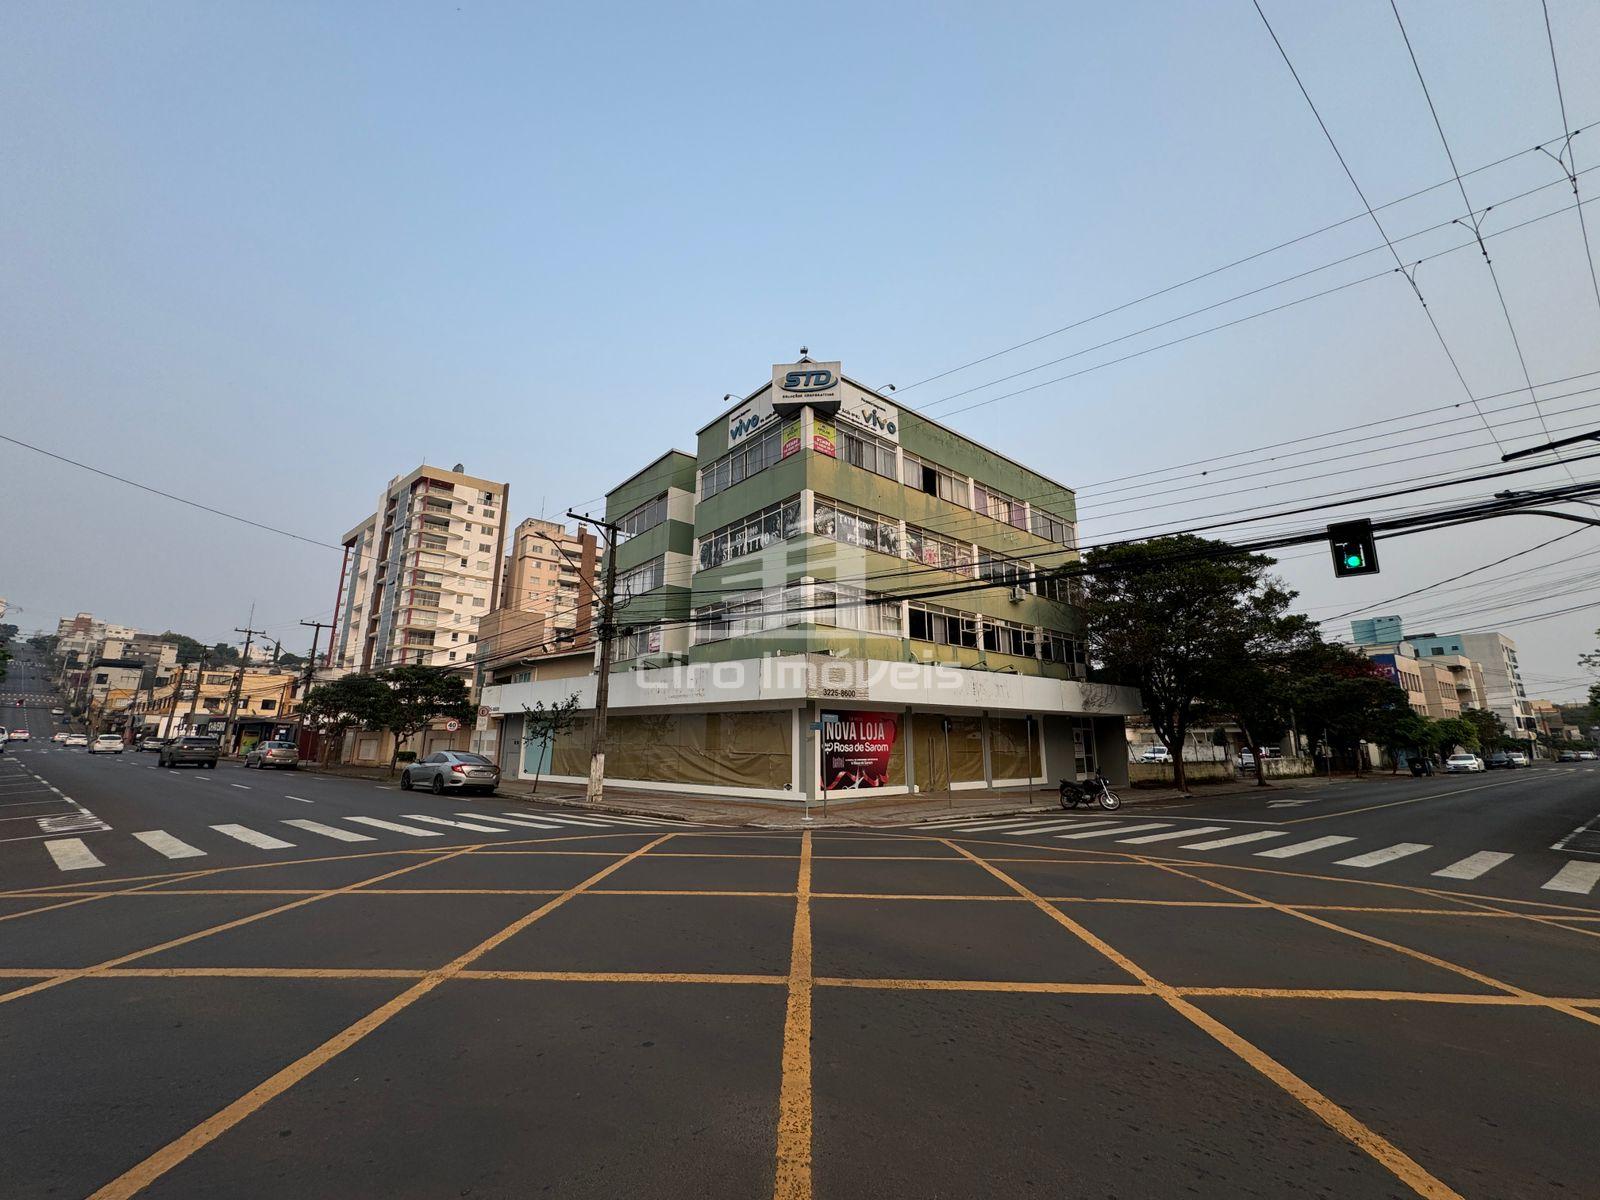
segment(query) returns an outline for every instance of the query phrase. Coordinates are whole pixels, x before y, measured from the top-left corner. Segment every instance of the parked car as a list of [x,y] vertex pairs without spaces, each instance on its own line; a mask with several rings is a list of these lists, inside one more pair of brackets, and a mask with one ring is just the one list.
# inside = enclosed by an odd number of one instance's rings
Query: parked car
[[6,736],[6,741],[16,742],[27,741],[31,740],[30,732],[27,728],[12,729]]
[[1529,756],[1524,752],[1514,750],[1507,752],[1508,766],[1513,767],[1528,767],[1530,764]]
[[64,731],[58,731],[52,736],[51,740],[52,744],[65,744],[70,735]]
[[1452,773],[1463,772],[1475,772],[1485,770],[1485,764],[1477,755],[1468,753],[1451,754],[1447,759],[1445,765],[1445,770]]
[[1140,754],[1138,761],[1142,763],[1172,763],[1172,756],[1166,746],[1156,745],[1145,748]]
[[63,717],[65,714],[64,708],[57,707],[51,709],[51,715],[54,717]]
[[412,764],[403,771],[400,785],[403,790],[410,790],[416,787],[427,787],[436,794],[449,789],[480,789],[492,795],[499,784],[500,770],[491,760],[474,753],[451,750],[437,752],[418,762]]
[[176,767],[182,765],[193,765],[215,769],[219,758],[219,739],[201,736],[187,736],[169,740],[162,745],[158,764],[163,767]]
[[1495,769],[1510,767],[1509,757],[1505,751],[1494,751],[1489,754],[1486,759],[1486,767],[1490,769]]
[[1580,750],[1578,753],[1580,761],[1595,761],[1600,758],[1600,754],[1591,750]]
[[258,742],[244,755],[243,766],[261,768],[269,767],[295,769],[298,762],[298,745],[291,741],[273,740]]
[[135,748],[138,752],[154,751],[158,752],[166,740],[157,734],[151,734],[140,739]]
[[114,733],[106,733],[97,736],[88,746],[89,754],[104,753],[122,754],[124,747],[122,735]]
[[1558,755],[1558,762],[1575,762],[1580,761],[1580,755],[1578,751],[1574,750],[1561,750]]
[[70,733],[66,735],[63,745],[70,747],[88,747],[88,739],[86,735],[81,733]]

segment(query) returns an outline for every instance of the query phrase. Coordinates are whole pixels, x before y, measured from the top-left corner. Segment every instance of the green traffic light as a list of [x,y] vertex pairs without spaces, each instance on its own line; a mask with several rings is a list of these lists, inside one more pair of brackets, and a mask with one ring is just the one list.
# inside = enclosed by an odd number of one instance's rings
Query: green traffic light
[[1350,568],[1357,568],[1363,565],[1363,557],[1358,553],[1348,553],[1345,557],[1345,565]]

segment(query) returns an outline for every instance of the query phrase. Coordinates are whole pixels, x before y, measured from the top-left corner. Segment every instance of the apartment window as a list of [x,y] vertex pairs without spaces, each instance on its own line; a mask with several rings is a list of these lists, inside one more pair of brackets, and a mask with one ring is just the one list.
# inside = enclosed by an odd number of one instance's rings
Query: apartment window
[[619,599],[625,600],[660,587],[664,584],[664,556],[659,556],[619,575],[616,582],[616,589]]
[[616,533],[619,544],[624,541],[660,524],[667,519],[667,496],[664,492],[658,496],[636,507],[618,520]]
[[967,614],[933,605],[913,603],[907,607],[907,636],[914,640],[928,641],[936,644],[975,648],[979,645],[982,619],[975,614]]
[[475,507],[472,505],[468,505],[466,510],[469,515],[475,514]]
[[905,453],[903,457],[904,463],[904,483],[925,493],[970,508],[971,502],[967,479],[916,455]]
[[779,461],[781,452],[780,429],[775,424],[762,434],[702,468],[700,472],[701,488],[701,499],[707,499],[756,474]]
[[899,635],[901,627],[901,608],[898,602],[872,603],[867,589],[835,582],[818,582],[813,586],[810,619],[816,624],[861,631]]
[[1042,656],[1045,661],[1066,665],[1073,669],[1073,674],[1080,678],[1086,674],[1087,662],[1084,644],[1080,641],[1063,634],[1052,631],[1045,631],[1041,642]]
[[845,544],[897,556],[901,556],[901,539],[899,523],[896,519],[819,497],[815,501],[813,533]]
[[985,619],[983,631],[983,646],[988,651],[1033,658],[1036,650],[1036,633],[1033,628],[995,619]]
[[907,525],[906,530],[906,543],[907,557],[924,565],[943,569],[970,576],[973,572],[973,553],[970,545],[953,541],[916,526]]
[[455,661],[457,657],[455,650],[448,652],[448,657],[449,661]]
[[988,516],[995,520],[1010,524],[1017,528],[1025,530],[1029,528],[1026,505],[1021,501],[994,490],[986,485],[974,482],[973,489],[975,510]]
[[472,606],[479,608],[485,607],[486,602],[485,598],[479,597],[474,597],[472,600]]
[[451,639],[452,643],[458,642],[460,636],[458,632],[451,632]]
[[699,569],[705,569],[754,553],[793,536],[799,530],[800,504],[798,496],[770,506],[710,533],[700,539],[698,551]]
[[494,497],[492,493],[484,492],[481,495],[481,502],[486,505],[493,503]]
[[1072,604],[1077,602],[1078,585],[1072,577],[1058,574],[1045,574],[1036,578],[1036,590],[1039,595],[1062,604]]
[[1028,576],[1030,572],[1027,564],[981,548],[978,553],[978,577],[992,582],[1016,586],[1026,586]]
[[276,709],[277,701],[274,699],[263,699],[259,701],[258,707],[260,711],[271,711]]
[[1047,511],[1035,507],[1031,510],[1030,519],[1031,530],[1034,534],[1051,542],[1070,547],[1074,545],[1071,525],[1061,518]]
[[442,594],[438,592],[428,592],[413,589],[411,600],[412,605],[422,607],[440,607]]
[[524,683],[532,681],[532,671],[521,671],[513,674],[511,678],[510,682],[515,683]]
[[496,513],[494,509],[485,508],[483,512],[483,516],[488,519],[492,520],[496,518]]
[[488,543],[478,543],[478,549],[480,553],[492,553],[492,544]]
[[865,433],[849,428],[840,428],[840,456],[850,465],[862,468],[889,479],[898,480],[897,456],[894,444]]
[[425,534],[419,538],[421,546],[430,549],[439,550],[448,548],[448,542],[447,538],[435,535]]

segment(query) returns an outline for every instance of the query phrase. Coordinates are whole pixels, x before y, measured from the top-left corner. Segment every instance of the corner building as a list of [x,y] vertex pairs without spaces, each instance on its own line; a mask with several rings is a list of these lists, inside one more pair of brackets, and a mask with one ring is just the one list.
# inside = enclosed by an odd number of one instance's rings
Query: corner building
[[[1126,782],[1125,717],[1139,710],[1135,690],[1087,682],[1083,619],[1072,581],[1046,574],[1077,561],[1075,503],[1072,490],[842,375],[839,363],[802,361],[774,366],[771,379],[698,431],[695,453],[670,450],[607,494],[606,518],[617,525],[618,635],[614,652],[605,776],[618,786],[788,799],[922,792],[1045,784],[1100,768],[1115,782]],[[513,673],[485,691],[484,701],[501,718],[509,772],[580,781],[588,774],[594,679],[536,681]],[[589,713],[549,746],[519,744],[522,706],[561,699],[576,690]]]

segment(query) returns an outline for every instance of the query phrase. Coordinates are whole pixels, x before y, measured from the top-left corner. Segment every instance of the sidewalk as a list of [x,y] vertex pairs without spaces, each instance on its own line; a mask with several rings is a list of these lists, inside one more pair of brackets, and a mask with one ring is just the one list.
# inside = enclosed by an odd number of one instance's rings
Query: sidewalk
[[[602,803],[589,806],[582,791],[567,785],[544,785],[536,794],[528,781],[503,781],[499,793],[506,798],[625,815],[673,818],[691,822],[779,829],[822,828],[869,828],[957,818],[1046,815],[1061,811],[1055,788],[1040,785],[1030,797],[1024,789],[984,790],[956,793],[955,797],[898,795],[851,800],[812,805],[808,823],[803,805],[630,790],[607,786]],[[1183,801],[1196,802],[1256,792],[1253,778],[1208,785],[1196,785],[1187,797],[1173,788],[1119,790],[1125,808]],[[1272,781],[1270,791],[1287,792],[1311,786],[1356,782],[1355,776],[1313,777]],[[1361,783],[1389,778],[1388,774],[1360,776]]]

